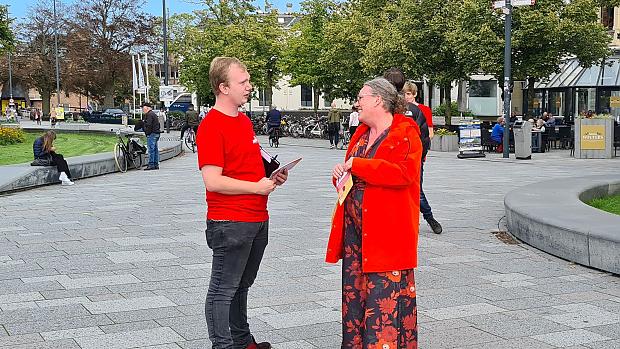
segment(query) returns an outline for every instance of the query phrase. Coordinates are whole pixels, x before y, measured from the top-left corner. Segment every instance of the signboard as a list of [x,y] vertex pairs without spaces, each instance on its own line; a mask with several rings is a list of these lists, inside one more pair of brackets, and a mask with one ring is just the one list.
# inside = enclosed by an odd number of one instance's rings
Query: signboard
[[481,129],[480,120],[462,120],[459,126],[459,154],[457,157],[461,158],[478,157],[485,157],[482,146]]
[[[535,0],[512,0],[511,3],[512,7],[529,6],[535,5]],[[493,8],[496,9],[504,8],[506,5],[504,0],[499,0],[501,1],[494,1],[493,4]]]
[[64,107],[60,106],[55,108],[55,115],[57,120],[64,120]]
[[580,135],[581,139],[581,150],[605,150],[605,125],[581,125]]
[[174,101],[174,97],[173,88],[174,87],[170,86],[161,85],[159,88],[159,98],[161,102],[167,102],[168,104]]
[[610,107],[613,108],[619,108],[620,106],[620,96],[611,96],[610,99]]

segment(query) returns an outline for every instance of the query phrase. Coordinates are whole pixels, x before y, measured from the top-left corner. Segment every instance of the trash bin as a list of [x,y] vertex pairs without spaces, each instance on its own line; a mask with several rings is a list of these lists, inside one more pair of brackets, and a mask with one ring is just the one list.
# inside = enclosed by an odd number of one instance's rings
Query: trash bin
[[532,126],[530,122],[521,120],[517,120],[514,124],[513,128],[514,132],[515,156],[518,159],[531,159],[532,149]]

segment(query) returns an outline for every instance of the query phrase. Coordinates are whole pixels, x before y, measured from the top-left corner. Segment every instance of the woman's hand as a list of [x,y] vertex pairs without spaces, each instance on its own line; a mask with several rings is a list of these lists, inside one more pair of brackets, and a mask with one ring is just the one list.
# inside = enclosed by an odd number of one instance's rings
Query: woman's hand
[[353,163],[353,161],[354,157],[349,158],[344,165],[344,170],[346,171],[350,171],[352,167]]
[[332,174],[333,177],[336,181],[346,172],[344,168],[344,164],[338,163],[334,168]]

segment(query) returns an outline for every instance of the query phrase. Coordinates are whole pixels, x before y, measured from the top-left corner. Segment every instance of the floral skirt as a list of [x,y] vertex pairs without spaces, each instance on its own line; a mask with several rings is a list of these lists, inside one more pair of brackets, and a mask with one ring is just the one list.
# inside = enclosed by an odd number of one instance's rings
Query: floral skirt
[[361,219],[361,214],[348,215],[346,212],[352,209],[361,213],[356,209],[362,205],[355,205],[356,193],[351,193],[353,201],[348,199],[345,205],[350,205],[345,211],[345,234],[344,238],[342,287],[343,293],[342,315],[343,339],[341,348],[370,349],[417,349],[418,336],[417,331],[416,289],[413,269],[378,273],[363,273],[361,267],[362,258],[361,249],[361,223],[356,221]]

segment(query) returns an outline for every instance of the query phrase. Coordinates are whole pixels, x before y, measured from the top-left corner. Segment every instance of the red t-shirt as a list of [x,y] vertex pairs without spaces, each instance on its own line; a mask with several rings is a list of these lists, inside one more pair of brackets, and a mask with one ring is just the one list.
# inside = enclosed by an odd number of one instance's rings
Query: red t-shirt
[[432,112],[432,110],[428,106],[421,104],[417,104],[418,108],[421,110],[425,117],[428,127],[431,128],[433,127]]
[[[222,175],[244,181],[257,182],[266,176],[260,152],[260,146],[254,132],[252,123],[246,115],[240,112],[236,117],[232,117],[212,108],[201,123],[197,133],[197,145],[199,168],[208,165],[222,167]],[[267,196],[254,194],[228,195],[206,190],[207,219],[247,222],[261,222],[268,219],[267,204]]]

